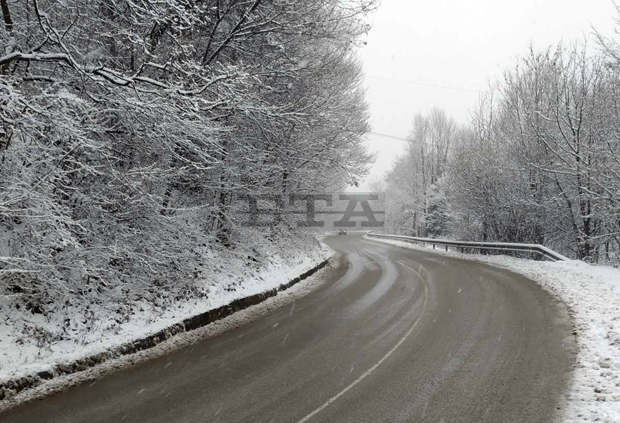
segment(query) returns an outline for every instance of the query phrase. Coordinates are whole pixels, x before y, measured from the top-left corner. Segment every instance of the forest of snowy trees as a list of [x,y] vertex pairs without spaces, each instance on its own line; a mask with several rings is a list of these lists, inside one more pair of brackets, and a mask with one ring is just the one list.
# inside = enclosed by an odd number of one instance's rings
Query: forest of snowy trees
[[[241,244],[249,263],[260,262],[260,251],[246,253],[251,229],[243,230],[230,212],[233,196],[266,192],[300,192],[342,187],[365,175],[368,158],[360,137],[367,131],[367,110],[360,87],[361,69],[354,52],[368,28],[363,19],[375,6],[372,0],[170,0],[158,1],[126,0],[0,1],[2,20],[0,28],[0,294],[3,305],[44,315],[61,305],[77,304],[81,295],[95,302],[76,314],[87,317],[90,309],[106,301],[113,302],[109,312],[123,320],[137,300],[160,302],[163,291],[173,296],[204,295],[193,283],[202,268],[217,270],[217,251],[235,250]],[[284,227],[257,234],[272,242],[288,228]]]
[[556,249],[572,257],[592,262],[620,262],[620,49],[613,39],[599,34],[597,46],[551,47],[543,51],[532,51],[505,75],[498,87],[484,96],[469,125],[461,127],[439,110],[415,117],[406,153],[395,165],[387,178],[388,204],[388,231],[424,236],[479,240],[540,243]]

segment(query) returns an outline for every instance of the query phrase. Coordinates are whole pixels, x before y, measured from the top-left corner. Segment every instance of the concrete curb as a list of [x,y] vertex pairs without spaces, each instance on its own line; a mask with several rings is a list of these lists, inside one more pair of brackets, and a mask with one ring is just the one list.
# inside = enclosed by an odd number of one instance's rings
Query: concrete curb
[[154,347],[177,334],[200,328],[231,315],[236,312],[260,303],[271,297],[276,296],[279,292],[287,289],[307,278],[328,264],[330,257],[287,283],[283,284],[276,288],[257,294],[235,300],[228,304],[191,317],[148,336],[123,344],[100,353],[88,356],[68,364],[58,364],[51,369],[9,380],[0,382],[0,401],[7,400],[21,392],[35,387],[56,377],[76,373],[91,368],[108,360],[131,354]]

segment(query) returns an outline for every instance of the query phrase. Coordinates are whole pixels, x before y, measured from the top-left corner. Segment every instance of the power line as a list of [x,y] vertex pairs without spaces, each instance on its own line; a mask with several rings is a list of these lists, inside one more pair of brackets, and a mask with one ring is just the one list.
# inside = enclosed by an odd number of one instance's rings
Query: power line
[[392,139],[401,141],[406,142],[411,142],[408,139],[392,135],[383,133],[376,132],[370,131],[372,132],[368,132],[368,134],[379,136]]

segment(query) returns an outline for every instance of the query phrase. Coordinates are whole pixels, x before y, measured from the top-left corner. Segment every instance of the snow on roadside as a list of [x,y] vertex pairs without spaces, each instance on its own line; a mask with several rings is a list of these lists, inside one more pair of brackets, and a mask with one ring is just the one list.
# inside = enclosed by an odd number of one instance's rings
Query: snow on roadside
[[[30,389],[25,390],[10,398],[0,401],[0,413],[27,401],[45,397],[73,386],[94,381],[106,375],[146,360],[162,357],[178,350],[219,335],[225,332],[249,323],[269,314],[275,310],[292,304],[289,314],[294,310],[295,302],[320,287],[326,280],[325,274],[332,268],[338,267],[337,261],[325,267],[304,280],[256,305],[241,310],[226,317],[194,330],[180,333],[148,349],[111,359],[100,364],[82,371],[58,376]],[[334,255],[332,250],[322,250],[327,252],[326,258]]]
[[[581,261],[547,262],[522,259],[505,256],[491,256],[431,250],[439,254],[480,261],[517,272],[533,280],[565,302],[574,313],[579,349],[572,387],[566,398],[567,402],[562,422],[620,422],[620,270],[611,267],[590,265]],[[429,249],[424,247],[400,241],[366,238],[373,241],[381,242],[412,249]]]
[[262,253],[269,258],[256,270],[248,269],[239,257],[209,257],[213,269],[208,278],[200,282],[208,296],[176,299],[171,306],[161,310],[146,302],[138,304],[127,319],[119,324],[104,314],[83,317],[95,320],[92,330],[71,338],[57,339],[42,345],[33,334],[23,332],[24,328],[35,327],[45,331],[51,331],[63,326],[60,316],[45,316],[26,313],[15,313],[7,299],[0,296],[0,382],[50,369],[57,364],[68,364],[74,361],[150,335],[185,319],[230,303],[234,300],[267,291],[290,281],[332,255],[332,251],[325,244],[314,241],[313,245],[291,248],[287,252],[279,253],[275,245]]

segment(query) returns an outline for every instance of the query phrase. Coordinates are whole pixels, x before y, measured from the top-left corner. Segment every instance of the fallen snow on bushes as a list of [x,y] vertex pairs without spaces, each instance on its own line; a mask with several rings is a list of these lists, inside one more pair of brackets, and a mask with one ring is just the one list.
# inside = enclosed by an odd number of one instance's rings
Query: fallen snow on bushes
[[[242,250],[205,252],[205,267],[196,281],[183,283],[192,287],[191,291],[161,292],[157,295],[166,298],[158,303],[147,300],[132,302],[122,315],[107,312],[113,308],[112,299],[92,293],[84,296],[67,296],[68,302],[66,307],[58,307],[46,315],[15,307],[16,302],[9,296],[0,295],[0,382],[50,369],[55,365],[71,362],[147,336],[192,316],[226,305],[234,300],[269,290],[288,282],[326,259],[332,252],[315,238],[263,242],[258,246]],[[79,322],[78,330],[69,331],[65,329],[68,317]],[[89,310],[88,316],[84,311]]]
[[[575,321],[579,349],[572,387],[566,398],[567,403],[562,421],[569,422],[620,422],[620,270],[611,267],[590,265],[580,261],[548,262],[521,259],[504,256],[490,256],[441,251],[435,253],[484,262],[519,273],[533,280],[565,302],[572,311]],[[400,241],[370,239],[374,241],[386,243],[412,249],[427,249],[423,247]]]

